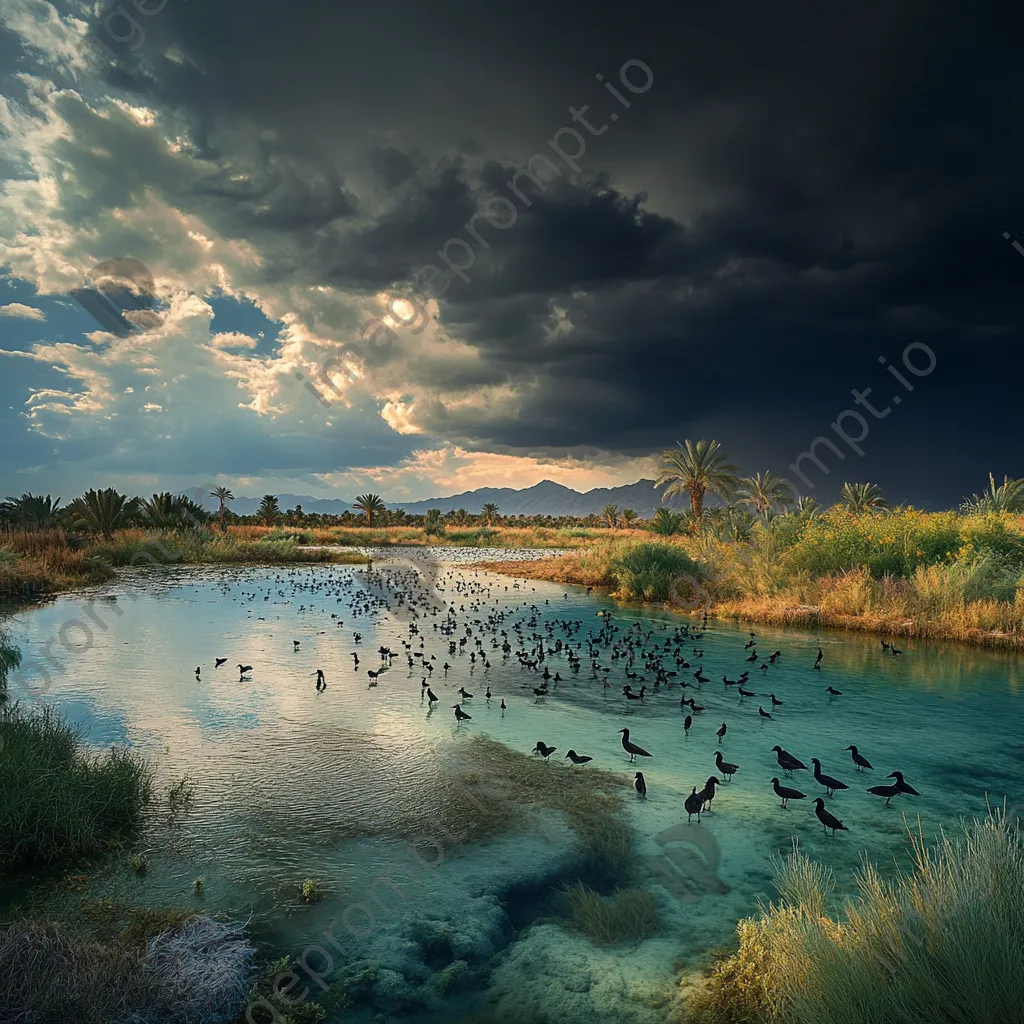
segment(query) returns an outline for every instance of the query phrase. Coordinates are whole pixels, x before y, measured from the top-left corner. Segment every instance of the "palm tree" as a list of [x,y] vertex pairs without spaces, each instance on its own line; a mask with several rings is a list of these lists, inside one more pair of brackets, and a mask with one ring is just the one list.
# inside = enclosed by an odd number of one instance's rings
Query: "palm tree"
[[655,510],[651,523],[651,530],[660,535],[669,536],[678,532],[682,525],[683,513],[662,506]]
[[359,495],[354,501],[353,506],[363,512],[366,518],[367,526],[372,527],[374,515],[386,512],[386,507],[384,502],[379,495],[370,493]]
[[158,494],[153,494],[151,499],[139,499],[138,510],[143,520],[150,526],[168,528],[176,525],[178,510],[175,496],[170,492],[165,492]]
[[1012,480],[1004,475],[1004,482],[998,486],[995,482],[994,475],[989,473],[989,486],[981,495],[975,494],[963,503],[963,512],[1020,512],[1024,507],[1024,480],[1018,479]]
[[495,519],[499,516],[499,506],[493,502],[488,502],[482,507],[481,514],[485,520],[487,527],[492,527]]
[[776,508],[781,512],[794,503],[791,486],[786,479],[774,476],[769,470],[762,474],[758,473],[740,480],[741,486],[737,491],[742,503],[751,506],[758,515],[767,520]]
[[821,508],[820,503],[812,496],[803,495],[797,498],[794,508],[795,514],[803,516],[809,519],[815,518],[819,515]]
[[59,509],[61,498],[53,500],[50,495],[34,495],[30,492],[26,492],[19,498],[9,496],[0,506],[5,518],[16,525],[31,527],[43,527],[49,525]]
[[399,508],[389,512],[389,523],[400,526],[405,524],[407,516],[406,510]]
[[232,492],[229,488],[222,486],[218,486],[211,491],[210,495],[218,499],[219,504],[218,517],[218,521],[222,532],[226,530],[225,518],[226,508],[226,503],[234,500],[234,496]]
[[739,485],[735,467],[726,462],[724,455],[719,454],[721,446],[716,440],[694,442],[687,440],[677,449],[667,449],[662,452],[662,468],[655,487],[666,485],[662,500],[684,493],[689,495],[693,515],[694,529],[699,531],[705,495],[710,493],[727,501]]
[[469,518],[469,514],[467,510],[463,508],[459,508],[451,513],[451,518],[455,525],[464,526],[468,524]]
[[444,534],[444,526],[441,513],[439,509],[428,509],[425,515],[424,522],[424,529],[427,536]]
[[885,510],[888,506],[888,501],[884,498],[880,486],[869,483],[852,483],[846,482],[843,486],[840,497],[841,502],[851,512],[859,513],[871,510]]
[[632,508],[626,508],[621,513],[620,517],[623,523],[626,528],[632,528],[633,523],[638,519],[638,514]]
[[112,539],[115,531],[129,525],[136,514],[138,505],[137,499],[121,494],[111,487],[103,490],[90,489],[82,496],[74,500],[69,507],[76,524],[86,529],[101,533],[106,539]]
[[616,528],[618,521],[618,510],[616,505],[612,504],[608,504],[602,508],[601,516],[609,528]]
[[268,494],[263,496],[260,504],[256,512],[256,518],[266,526],[276,526],[281,518],[281,512],[278,499],[275,495]]

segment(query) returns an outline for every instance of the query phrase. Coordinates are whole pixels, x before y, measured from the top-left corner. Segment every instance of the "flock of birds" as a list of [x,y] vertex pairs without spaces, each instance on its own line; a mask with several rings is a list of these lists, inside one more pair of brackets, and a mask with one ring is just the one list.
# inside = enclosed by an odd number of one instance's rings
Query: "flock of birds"
[[[391,646],[379,645],[377,667],[365,670],[370,688],[404,659],[409,673],[421,676],[421,697],[430,716],[439,700],[434,688],[444,687],[454,658],[486,677],[494,663],[518,668],[523,688],[539,703],[556,694],[559,682],[588,683],[605,691],[613,689],[612,674],[620,673],[627,680],[620,690],[626,704],[638,709],[654,697],[681,688],[682,740],[687,741],[695,720],[708,709],[696,699],[711,680],[704,672],[706,614],[701,625],[646,626],[638,620],[623,629],[608,611],[595,612],[600,623],[585,630],[583,620],[546,614],[540,605],[530,600],[501,603],[493,593],[501,584],[479,582],[479,570],[471,576],[431,565],[428,571],[368,567],[362,572],[278,575],[266,590],[243,591],[234,597],[256,607],[274,602],[287,603],[297,589],[309,591],[309,603],[299,606],[299,614],[326,610],[329,604],[315,605],[313,598],[343,606],[348,620],[376,619],[381,629],[390,622],[393,634],[404,620],[406,626]],[[721,748],[729,730],[727,720],[716,729],[715,770],[699,789],[695,784],[683,803],[689,820],[709,810],[719,787],[728,784],[741,770],[739,763],[725,760]],[[807,771],[829,799],[850,785],[824,772],[820,758],[809,758],[813,769],[777,743],[770,748],[787,783],[795,771]],[[736,714],[747,714],[745,700],[758,697],[748,669],[731,678],[722,674],[723,691],[737,693]],[[766,681],[782,657],[780,649],[763,658],[757,651],[757,634],[751,631],[742,656]],[[866,788],[888,806],[897,795],[920,795],[898,769],[887,777],[895,782]],[[811,802],[826,834],[849,829],[827,806],[820,795]],[[478,698],[462,684],[452,707],[457,727],[473,720],[466,708]],[[782,809],[808,795],[774,776],[769,781]],[[786,703],[771,690],[756,707],[760,722],[774,721]],[[629,764],[654,755],[632,739],[630,728],[618,730]],[[846,747],[856,774],[874,769],[854,743]],[[350,624],[352,669],[359,672],[362,633]],[[647,799],[648,783],[642,771],[636,771],[631,782],[639,798]],[[595,759],[570,748],[562,759],[580,767]],[[559,749],[539,739],[531,752],[549,760]],[[510,598],[530,585],[517,580],[504,587]],[[327,691],[327,674],[316,668],[316,692]],[[829,703],[844,694],[830,684],[823,689]],[[882,639],[882,653],[895,657],[904,653]],[[241,681],[248,679],[254,667],[240,662],[237,666]],[[825,652],[819,647],[811,670],[821,672]],[[335,610],[330,617],[342,629],[347,621]],[[494,696],[488,681],[482,698],[489,704]],[[292,652],[300,655],[302,640],[292,640]],[[498,698],[502,716],[509,709],[504,697]],[[229,659],[217,657],[214,668],[220,669]]]

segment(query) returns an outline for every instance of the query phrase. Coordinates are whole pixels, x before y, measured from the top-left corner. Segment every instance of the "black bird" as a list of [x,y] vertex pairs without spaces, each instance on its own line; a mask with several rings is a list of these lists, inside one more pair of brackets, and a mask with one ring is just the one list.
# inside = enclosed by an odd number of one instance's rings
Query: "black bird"
[[435,695],[429,687],[428,687],[426,691],[428,700],[428,703],[432,703],[437,702],[439,698]]
[[462,710],[460,704],[457,704],[453,706],[455,712],[455,716],[458,723],[464,720],[471,720],[471,716]]
[[549,693],[548,689],[542,688],[533,688],[534,694],[539,697],[546,697]]
[[692,716],[688,714],[684,720],[684,732],[688,737],[688,733],[692,725]]
[[841,696],[843,692],[836,689],[829,685],[826,691],[832,696]]
[[892,798],[900,793],[899,785],[879,785],[866,789],[870,794],[885,798],[885,805],[889,806]]
[[628,699],[635,700],[643,700],[644,698],[646,687],[642,686],[640,692],[635,693],[630,690],[626,691],[625,695]]
[[317,669],[316,672],[317,679],[316,686],[317,691],[319,692],[326,689],[326,683],[324,674],[321,669]]
[[638,746],[629,739],[629,728],[624,728],[618,731],[622,734],[622,746],[630,755],[629,761],[634,762],[637,755],[648,757],[652,756],[649,752]]
[[376,685],[376,681],[380,674],[382,670],[367,670],[367,674],[371,681],[370,686]]
[[784,702],[777,699],[774,693],[770,693],[769,695],[773,707],[782,706]]
[[197,666],[195,670],[195,674],[197,678],[197,680],[200,676],[201,671],[201,667]]
[[822,773],[820,760],[816,758],[811,759],[814,769],[813,774],[815,779],[818,783],[826,788],[826,793],[829,797],[833,796],[836,790],[849,788],[846,784],[835,778]]
[[215,668],[219,668],[222,665],[226,663],[227,658],[215,658]]
[[831,828],[834,837],[836,830],[848,831],[847,827],[836,817],[824,809],[824,799],[819,797],[814,800],[816,816],[826,830]]
[[805,797],[805,794],[795,789],[781,786],[777,777],[773,777],[772,781],[774,792],[780,797],[782,809],[787,809],[788,801],[792,799],[801,799]]
[[793,755],[777,744],[771,749],[777,753],[777,759],[779,766],[783,768],[786,772],[800,769],[807,770],[807,766]]
[[485,699],[490,700],[492,696],[489,686],[488,687],[485,693]]
[[552,747],[547,746],[543,741],[538,741],[532,752],[535,753],[540,753],[545,759],[555,752],[557,748],[552,746]]
[[759,659],[755,649],[745,660],[749,662],[755,662]]
[[300,641],[297,640],[293,640],[293,650],[298,650],[298,649],[300,645]]
[[252,671],[252,666],[239,664],[238,666],[240,674],[240,676]]
[[757,695],[756,692],[743,689],[741,685],[737,689],[738,694],[742,697],[752,697]]
[[579,765],[584,764],[592,760],[592,757],[578,754],[573,750],[571,748],[565,756],[566,758],[571,760],[573,764]]
[[716,733],[719,743],[720,745],[727,731],[727,725],[724,721]]
[[720,751],[716,751],[715,760],[718,771],[728,780],[738,771],[738,765],[726,762],[723,759]]
[[460,695],[464,698],[472,698],[473,694],[467,692],[464,687],[460,687],[459,691],[458,691]]
[[640,798],[646,799],[647,793],[647,789],[645,779],[642,772],[637,772],[634,777],[633,784],[635,790]]
[[816,670],[820,670],[820,665],[823,658],[823,650],[819,647],[816,659],[813,667]]
[[891,646],[890,649],[892,655],[895,656],[901,655],[903,654],[902,650],[897,649],[893,646]]
[[697,814],[698,818],[698,823],[700,823],[700,814],[702,810],[704,801],[704,792],[698,793],[694,786],[691,793],[685,800],[684,805],[686,811],[688,815],[688,825],[693,814]]
[[773,715],[763,709],[763,707],[759,706],[759,717],[766,719],[773,719]]
[[715,796],[715,789],[716,785],[720,784],[720,780],[715,776],[709,777],[705,786],[700,795],[702,800],[702,804],[710,808],[711,803]]
[[503,697],[501,700],[500,707],[502,711],[507,710],[507,707],[505,703]]
[[911,795],[920,796],[919,792],[907,783],[906,783],[902,772],[898,771],[893,771],[888,777],[897,779],[895,784],[899,792]]
[[860,754],[856,745],[851,745],[844,749],[851,752],[852,759],[857,767],[856,770],[859,771],[864,768],[873,769],[873,767],[867,759]]

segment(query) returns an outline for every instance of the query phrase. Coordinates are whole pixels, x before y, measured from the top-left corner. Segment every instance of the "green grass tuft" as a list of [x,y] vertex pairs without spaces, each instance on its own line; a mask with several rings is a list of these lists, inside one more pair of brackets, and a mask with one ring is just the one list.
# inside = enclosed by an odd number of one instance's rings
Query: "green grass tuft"
[[79,734],[49,708],[35,714],[26,714],[16,705],[0,707],[0,868],[69,863],[81,857],[109,850],[137,830],[152,793],[150,765],[134,751],[112,750],[103,754],[92,754],[85,747]]

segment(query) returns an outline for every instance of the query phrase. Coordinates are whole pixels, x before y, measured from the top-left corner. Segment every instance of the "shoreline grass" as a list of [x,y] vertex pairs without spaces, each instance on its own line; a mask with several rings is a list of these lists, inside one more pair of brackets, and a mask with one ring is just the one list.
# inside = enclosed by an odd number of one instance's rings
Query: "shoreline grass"
[[29,714],[13,704],[0,707],[0,869],[6,871],[43,866],[60,866],[113,849],[131,837],[139,828],[144,810],[152,797],[152,773],[149,764],[134,752],[115,750],[96,755],[86,749],[78,733],[51,709]]
[[[116,576],[116,569],[129,566],[230,564],[275,565],[294,563],[366,564],[370,559],[359,552],[338,548],[331,550],[305,548],[297,537],[281,531],[267,538],[270,530],[257,533],[222,532],[213,530],[173,531],[132,527],[118,531],[110,538],[95,537],[79,538],[62,530],[6,530],[0,533],[0,599],[27,601],[105,582]],[[250,532],[261,528],[239,528]]]
[[607,590],[612,597],[623,601],[657,603],[673,611],[708,611],[708,616],[813,629],[828,628],[921,639],[951,640],[974,646],[1024,650],[1024,517],[1006,513],[964,515],[901,509],[887,514],[850,512],[834,509],[813,518],[786,516],[755,525],[745,541],[723,540],[711,535],[679,535],[652,541],[617,537],[561,556],[529,562],[483,561],[476,566],[503,574]]
[[834,905],[835,880],[830,869],[811,861],[796,848],[779,868],[776,885],[781,901],[761,907],[761,915],[738,922],[739,950],[718,962],[671,1020],[702,1024],[756,1021],[774,1024],[859,1024],[864,1021],[910,1024],[928,1020],[981,1024],[1018,1019],[1024,996],[1024,848],[1016,821],[999,809],[984,819],[962,824],[959,833],[927,845],[920,830],[909,830],[913,868],[886,883],[866,858],[855,879],[858,894]]

